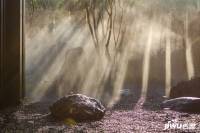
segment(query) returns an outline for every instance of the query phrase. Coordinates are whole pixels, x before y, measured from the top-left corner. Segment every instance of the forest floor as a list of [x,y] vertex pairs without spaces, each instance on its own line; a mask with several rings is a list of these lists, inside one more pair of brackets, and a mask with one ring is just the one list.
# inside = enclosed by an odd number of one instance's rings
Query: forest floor
[[[168,110],[164,110],[160,109],[159,104],[162,99],[157,96],[153,97],[149,97],[148,102],[145,101],[144,98],[137,98],[133,100],[135,94],[130,93],[130,95],[125,95],[121,97],[126,99],[122,100],[112,108],[107,110],[105,117],[100,121],[84,123],[79,123],[75,125],[71,126],[68,125],[64,122],[60,122],[51,117],[48,107],[49,107],[50,103],[41,102],[27,105],[23,105],[15,108],[11,108],[4,110],[0,111],[0,133],[30,133],[40,132],[60,133],[64,132],[69,133],[100,133],[98,132],[107,133],[150,133],[185,132],[189,132],[200,133],[200,114],[191,114],[172,111]],[[166,124],[171,121],[176,121],[176,123],[180,125],[189,124],[190,128],[192,125],[194,129],[179,129],[175,127],[177,129],[170,129],[164,130]]]

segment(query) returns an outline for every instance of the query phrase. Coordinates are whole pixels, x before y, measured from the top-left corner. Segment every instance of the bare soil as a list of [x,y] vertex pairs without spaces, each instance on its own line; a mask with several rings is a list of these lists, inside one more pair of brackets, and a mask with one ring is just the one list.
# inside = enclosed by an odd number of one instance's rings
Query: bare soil
[[[156,97],[150,95],[145,102],[144,98],[136,98],[135,94],[131,93],[127,94],[122,94],[121,100],[112,108],[108,109],[105,116],[101,121],[81,123],[77,123],[76,125],[72,126],[65,124],[65,122],[56,121],[50,114],[48,108],[51,103],[49,102],[42,102],[25,105],[20,106],[15,108],[10,108],[0,111],[0,129],[1,133],[8,133],[12,132],[25,133],[41,133],[39,132],[61,133],[65,132],[68,133],[93,133],[97,132],[108,133],[151,133],[178,132],[192,132],[196,133],[200,132],[200,114],[191,114],[178,112],[167,110],[161,110],[159,104],[163,99],[155,93]],[[164,127],[167,122],[176,119],[180,123],[196,123],[196,130],[180,130],[178,129],[164,130]]]

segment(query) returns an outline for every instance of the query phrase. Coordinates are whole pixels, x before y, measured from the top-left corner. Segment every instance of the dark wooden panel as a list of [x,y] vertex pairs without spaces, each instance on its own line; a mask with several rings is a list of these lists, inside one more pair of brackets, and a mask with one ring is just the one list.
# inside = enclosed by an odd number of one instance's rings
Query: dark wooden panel
[[4,16],[5,20],[3,21],[5,22],[3,26],[4,30],[3,35],[3,43],[1,48],[3,53],[2,55],[3,57],[1,58],[2,74],[1,72],[2,77],[1,82],[2,80],[1,91],[3,96],[2,97],[0,102],[0,106],[3,107],[7,106],[18,105],[20,102],[21,97],[22,99],[22,51],[21,26],[21,18],[20,14],[21,10],[21,4],[20,0],[4,0]]
[[3,0],[1,0],[0,3],[0,101],[4,100],[3,99],[2,96],[3,98],[3,80],[2,76],[3,66],[2,59],[3,55],[2,57],[3,51],[2,53],[3,47],[2,49],[3,43]]

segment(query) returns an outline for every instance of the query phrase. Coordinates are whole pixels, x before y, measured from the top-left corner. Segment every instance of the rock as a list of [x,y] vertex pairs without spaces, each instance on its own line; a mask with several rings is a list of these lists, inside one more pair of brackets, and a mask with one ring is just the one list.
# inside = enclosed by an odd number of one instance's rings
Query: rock
[[69,119],[67,118],[73,119],[77,122],[87,121],[91,121],[98,120],[102,119],[105,114],[106,109],[105,108],[99,101],[93,98],[88,97],[81,94],[74,94],[72,95],[66,96],[62,98],[56,102],[51,106],[50,107],[51,114],[56,118],[60,120],[64,120]]
[[199,97],[200,99],[200,77],[198,78],[194,78],[188,81],[185,81],[178,84],[174,87],[171,90],[170,94],[170,98],[186,97]]
[[200,98],[192,97],[179,97],[181,98],[177,98],[168,100],[165,101],[161,104],[162,108],[166,108],[177,111],[192,113],[200,113]]

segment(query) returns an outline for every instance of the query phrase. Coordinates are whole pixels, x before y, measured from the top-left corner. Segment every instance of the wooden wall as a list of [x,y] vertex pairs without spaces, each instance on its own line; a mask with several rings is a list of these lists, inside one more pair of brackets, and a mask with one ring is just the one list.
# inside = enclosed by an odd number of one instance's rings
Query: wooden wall
[[22,81],[23,73],[23,63],[22,56],[23,58],[22,39],[22,20],[21,22],[22,10],[21,1],[19,0],[1,0],[1,51],[1,56],[0,60],[1,64],[1,71],[0,75],[1,79],[0,92],[0,108],[9,106],[18,105],[20,102],[23,95],[23,79]]

